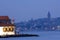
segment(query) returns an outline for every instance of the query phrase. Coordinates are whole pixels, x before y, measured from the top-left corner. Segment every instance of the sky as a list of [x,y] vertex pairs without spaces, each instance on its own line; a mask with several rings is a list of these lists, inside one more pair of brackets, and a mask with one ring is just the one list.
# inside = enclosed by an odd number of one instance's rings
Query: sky
[[0,16],[9,16],[11,19],[14,18],[16,23],[17,22],[18,22],[30,20],[31,18],[35,19],[48,17],[47,16],[49,10],[51,14],[51,17],[55,18],[56,17],[60,17],[60,0],[0,0]]

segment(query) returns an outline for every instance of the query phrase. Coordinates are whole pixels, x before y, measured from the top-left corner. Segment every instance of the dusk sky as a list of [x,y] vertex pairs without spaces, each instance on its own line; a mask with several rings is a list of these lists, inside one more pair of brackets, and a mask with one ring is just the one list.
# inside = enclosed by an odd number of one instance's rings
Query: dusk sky
[[60,17],[60,0],[0,0],[0,16],[5,15],[3,16],[8,16],[12,19],[13,17],[15,20],[15,22],[17,22],[29,20],[32,18],[34,19],[43,18],[47,17],[47,14],[49,10],[51,14],[51,17],[55,18],[56,17]]

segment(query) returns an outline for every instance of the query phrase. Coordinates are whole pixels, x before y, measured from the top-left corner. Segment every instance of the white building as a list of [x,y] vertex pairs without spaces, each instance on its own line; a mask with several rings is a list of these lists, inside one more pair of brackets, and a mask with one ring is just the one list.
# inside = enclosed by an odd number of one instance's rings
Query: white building
[[15,28],[14,24],[11,23],[11,21],[8,16],[0,16],[0,36],[12,35],[15,35]]

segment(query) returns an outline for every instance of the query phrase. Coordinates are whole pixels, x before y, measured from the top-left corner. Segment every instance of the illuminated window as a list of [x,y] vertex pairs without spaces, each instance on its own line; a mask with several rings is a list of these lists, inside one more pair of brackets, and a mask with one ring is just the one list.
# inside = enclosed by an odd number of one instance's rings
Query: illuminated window
[[7,28],[3,28],[3,32],[6,32],[7,30]]
[[7,27],[7,32],[9,32],[9,27]]
[[3,30],[3,32],[13,32],[14,30],[14,28],[12,27],[4,27]]

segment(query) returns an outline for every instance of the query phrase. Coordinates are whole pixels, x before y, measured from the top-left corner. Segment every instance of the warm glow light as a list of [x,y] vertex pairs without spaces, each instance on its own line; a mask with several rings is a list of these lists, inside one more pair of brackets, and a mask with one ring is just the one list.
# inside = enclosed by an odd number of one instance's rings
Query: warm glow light
[[3,29],[5,27],[0,27],[0,34],[1,36],[8,35],[14,35],[16,33],[14,31],[10,32],[4,32]]

